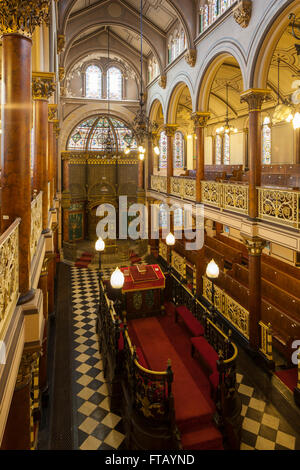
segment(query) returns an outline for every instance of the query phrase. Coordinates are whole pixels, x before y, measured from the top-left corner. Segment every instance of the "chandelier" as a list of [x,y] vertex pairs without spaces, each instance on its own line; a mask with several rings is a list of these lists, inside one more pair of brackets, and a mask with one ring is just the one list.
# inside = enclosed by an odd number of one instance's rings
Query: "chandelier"
[[234,127],[229,125],[229,111],[228,92],[229,84],[227,81],[226,86],[226,117],[224,126],[221,127],[216,129],[216,133],[220,135],[221,134],[226,134],[228,135],[232,133],[237,133],[238,131],[238,129]]

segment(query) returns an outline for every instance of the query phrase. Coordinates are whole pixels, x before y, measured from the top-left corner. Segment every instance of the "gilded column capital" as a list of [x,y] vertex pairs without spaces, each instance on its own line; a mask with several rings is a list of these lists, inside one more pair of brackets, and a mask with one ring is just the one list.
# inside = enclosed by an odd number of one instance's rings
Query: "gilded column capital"
[[32,92],[34,100],[47,100],[51,97],[54,92],[56,88],[55,75],[54,73],[40,72],[32,72]]
[[177,125],[175,124],[165,124],[163,128],[165,133],[167,137],[172,137],[174,136],[177,129]]
[[56,116],[58,105],[56,104],[48,104],[48,121],[51,122],[55,122],[56,120]]
[[159,82],[158,80],[158,85],[163,89],[165,89],[167,84],[167,76],[165,75],[160,75]]
[[63,67],[59,67],[59,81],[62,82],[64,80],[65,76],[65,68]]
[[0,5],[0,35],[17,34],[26,37],[31,38],[35,28],[45,22],[48,23],[49,19],[49,12],[50,0],[32,0],[28,1],[20,0],[1,0]]
[[58,139],[60,134],[59,120],[57,119],[56,119],[52,121],[54,124],[54,130],[56,137],[56,139]]
[[252,0],[240,0],[238,4],[234,9],[233,12],[233,16],[236,22],[243,28],[249,27],[248,26],[251,18],[252,10]]
[[207,123],[211,116],[209,112],[195,112],[191,114],[191,118],[194,123],[194,125],[195,129],[201,127],[206,127]]
[[197,57],[197,50],[195,49],[190,49],[186,52],[185,57],[185,59],[188,65],[192,67],[194,67],[196,63]]
[[241,234],[250,255],[255,256],[259,256],[261,255],[263,250],[266,245],[266,241],[257,236],[251,237]]
[[62,34],[59,34],[57,38],[57,53],[59,54],[63,52],[65,47],[66,41],[66,36]]
[[249,107],[249,111],[261,111],[262,103],[265,101],[269,100],[270,98],[271,91],[267,89],[249,89],[241,94],[240,96],[241,102],[247,102]]

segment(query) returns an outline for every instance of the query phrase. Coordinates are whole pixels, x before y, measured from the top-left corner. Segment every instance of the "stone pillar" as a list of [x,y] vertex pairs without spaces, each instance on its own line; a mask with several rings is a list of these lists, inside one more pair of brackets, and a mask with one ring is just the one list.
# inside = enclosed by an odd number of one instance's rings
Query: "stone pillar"
[[55,124],[56,118],[57,105],[51,103],[48,107],[48,170],[49,168],[48,175],[48,181],[50,184],[50,208],[53,209],[53,205],[54,195],[56,194],[55,187],[55,149],[56,145],[55,132]]
[[1,232],[5,231],[17,217],[21,217],[20,231],[19,256],[20,267],[19,272],[20,297],[19,304],[24,303],[32,299],[34,294],[31,290],[30,271],[31,200],[30,139],[31,135],[32,107],[31,84],[31,63],[32,35],[36,27],[48,19],[49,1],[34,0],[29,3],[19,0],[2,0],[0,11],[0,32],[2,39],[2,106],[1,110],[2,126],[1,153]]
[[21,361],[16,384],[10,408],[5,430],[1,445],[1,450],[30,450],[32,443],[31,429],[32,427],[32,401],[31,397],[32,383],[32,377],[34,364],[38,357],[36,353],[25,353],[24,351]]
[[259,187],[261,183],[261,162],[262,158],[261,145],[261,141],[262,137],[261,132],[261,107],[263,102],[271,92],[269,90],[257,89],[251,89],[241,94],[241,102],[247,102],[249,107],[249,167],[250,171],[249,180],[249,214],[250,218],[255,219],[258,214],[258,192],[257,187]]
[[194,121],[196,138],[196,199],[197,202],[201,202],[201,181],[203,181],[205,176],[205,166],[204,143],[204,130],[210,117],[210,113],[196,112],[191,115],[191,119]]
[[244,170],[247,171],[249,170],[249,132],[248,128],[244,128],[243,132],[244,134],[244,156],[245,154],[244,163]]
[[54,132],[53,136],[54,140],[54,198],[59,190],[58,185],[58,141],[60,133],[59,122],[58,118],[52,122],[54,122]]
[[249,238],[248,236],[243,236],[246,245],[248,249],[249,257],[249,342],[252,349],[258,352],[260,345],[260,330],[259,323],[261,319],[261,257],[262,251],[265,245],[265,241],[258,237]]
[[33,72],[32,79],[32,92],[34,101],[35,111],[34,136],[34,147],[35,151],[34,156],[34,187],[38,192],[43,191],[42,202],[43,224],[43,233],[49,232],[48,225],[48,177],[50,170],[48,158],[48,146],[51,139],[51,134],[49,134],[48,123],[48,101],[55,90],[55,74],[40,72]]
[[171,177],[173,177],[173,170],[174,172],[173,164],[173,138],[176,131],[177,126],[175,125],[168,124],[164,126],[164,130],[166,134],[167,140],[167,193],[170,194],[171,190]]

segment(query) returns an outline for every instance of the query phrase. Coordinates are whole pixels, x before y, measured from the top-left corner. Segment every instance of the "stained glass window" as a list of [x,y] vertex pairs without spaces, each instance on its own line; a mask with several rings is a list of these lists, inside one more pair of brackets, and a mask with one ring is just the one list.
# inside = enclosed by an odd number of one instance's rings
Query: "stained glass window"
[[70,150],[85,150],[89,133],[90,133],[92,127],[96,120],[96,118],[95,117],[86,120],[79,124],[71,134],[70,138],[69,139],[67,149]]
[[162,228],[167,228],[168,222],[168,205],[164,204],[162,204],[160,205],[159,216],[159,227]]
[[217,134],[216,137],[216,164],[218,165],[222,164],[222,140],[223,142],[222,136],[221,136]]
[[263,164],[270,164],[271,162],[271,133],[270,120],[267,116],[263,121],[262,138],[263,142],[262,143],[262,150]]
[[206,29],[209,25],[209,6],[207,5],[205,5],[205,8],[203,16],[203,28]]
[[173,143],[173,162],[174,168],[183,168],[184,166],[184,137],[182,133],[183,132],[177,131],[174,136]]
[[160,150],[159,163],[159,168],[167,168],[167,152],[168,148],[167,143],[167,137],[165,132],[163,130],[160,135],[159,146]]
[[230,135],[226,133],[224,135],[224,153],[223,164],[227,165],[230,164]]
[[95,98],[99,99],[101,98],[102,88],[102,73],[100,69],[100,68],[95,65],[90,65],[86,70],[86,96],[89,98]]
[[122,98],[122,72],[116,67],[110,67],[107,72],[107,93],[108,99],[113,100],[121,100]]

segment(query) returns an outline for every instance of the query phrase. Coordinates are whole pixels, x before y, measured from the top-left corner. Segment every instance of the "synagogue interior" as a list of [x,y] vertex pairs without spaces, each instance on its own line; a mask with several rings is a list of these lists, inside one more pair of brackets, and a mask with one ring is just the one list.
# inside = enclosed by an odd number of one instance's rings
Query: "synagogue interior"
[[196,451],[201,450],[300,450],[300,9],[299,0],[125,0],[0,0],[1,63],[0,266],[0,450]]

